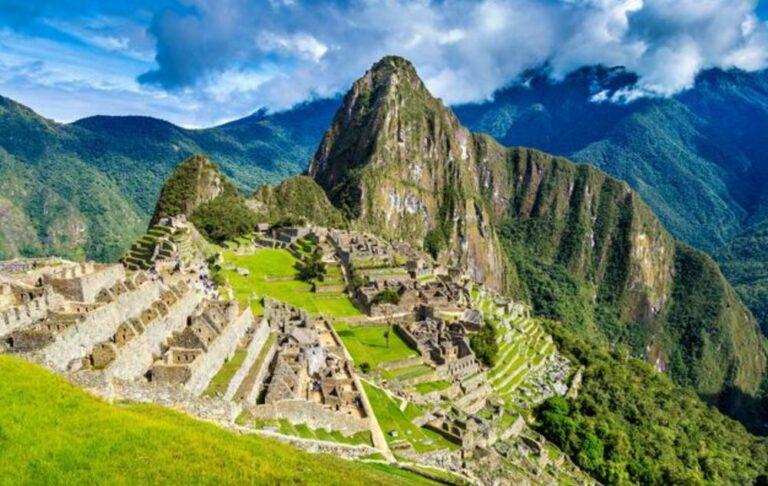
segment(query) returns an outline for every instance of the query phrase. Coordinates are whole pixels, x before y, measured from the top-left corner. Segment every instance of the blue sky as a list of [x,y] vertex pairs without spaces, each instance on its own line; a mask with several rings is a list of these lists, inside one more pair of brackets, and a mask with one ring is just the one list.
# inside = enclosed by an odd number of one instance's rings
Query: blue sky
[[339,0],[333,1],[281,0],[174,0],[92,1],[0,0],[0,92],[55,120],[70,121],[93,114],[140,114],[160,117],[187,126],[207,126],[249,114],[262,106],[279,111],[305,100],[340,93],[383,54],[400,54],[412,60],[430,89],[450,104],[487,99],[494,90],[514,80],[521,72],[547,64],[554,78],[585,64],[625,65],[640,75],[640,82],[627,97],[670,95],[690,86],[699,70],[714,67],[760,70],[768,65],[768,0],[645,0]]

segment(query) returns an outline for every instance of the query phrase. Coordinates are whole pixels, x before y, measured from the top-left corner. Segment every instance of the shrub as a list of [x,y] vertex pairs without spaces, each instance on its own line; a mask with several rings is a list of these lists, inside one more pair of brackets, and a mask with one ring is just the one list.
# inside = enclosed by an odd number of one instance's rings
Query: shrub
[[222,242],[226,240],[234,240],[239,237],[252,232],[257,222],[257,215],[246,206],[242,198],[237,195],[222,195],[209,202],[201,205],[192,213],[190,220],[201,233],[208,239],[215,242]]
[[316,280],[323,281],[325,277],[326,271],[325,263],[322,260],[321,253],[316,249],[315,251],[303,259],[298,264],[298,278],[304,281],[310,282]]
[[390,304],[395,305],[399,304],[400,299],[400,295],[394,290],[390,289],[385,289],[377,294],[372,301],[376,304]]
[[496,330],[491,324],[486,322],[483,328],[477,333],[470,338],[470,344],[477,358],[487,366],[492,367],[495,363],[498,350],[498,345],[496,341]]

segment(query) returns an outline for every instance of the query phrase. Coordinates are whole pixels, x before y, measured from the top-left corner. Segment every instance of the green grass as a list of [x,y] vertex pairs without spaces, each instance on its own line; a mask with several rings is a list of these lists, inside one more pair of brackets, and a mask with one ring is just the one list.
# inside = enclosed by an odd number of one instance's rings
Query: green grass
[[394,379],[405,380],[425,375],[434,371],[432,368],[423,364],[416,365],[392,370],[382,370],[382,376],[387,379]]
[[[282,249],[262,248],[249,255],[238,255],[228,250],[223,250],[224,266],[232,265],[249,270],[249,276],[243,276],[232,270],[222,270],[222,274],[233,289],[239,302],[243,305],[254,293],[260,296],[267,295],[296,307],[301,307],[313,314],[322,314],[331,318],[358,317],[361,313],[343,292],[326,292],[321,296],[311,292],[311,284],[296,279],[295,264],[299,261],[289,252]],[[253,311],[259,315],[262,311],[260,304],[252,302]]]
[[213,378],[207,389],[204,393],[204,395],[209,396],[224,395],[232,379],[241,366],[247,355],[246,349],[238,349],[234,354],[221,368]]
[[32,364],[10,357],[0,356],[0,451],[0,477],[5,484],[263,484],[271,483],[352,484],[402,484],[425,483],[423,478],[389,466],[350,462],[326,455],[314,455],[260,436],[234,434],[216,426],[155,405],[110,405],[66,383],[63,379]]
[[383,334],[389,329],[385,326],[369,327],[357,327],[342,323],[335,323],[334,327],[356,364],[367,362],[374,367],[383,362],[397,361],[415,357],[419,354],[407,345],[394,330],[390,330],[389,347]]
[[441,391],[447,389],[452,385],[450,383],[444,380],[436,380],[438,381],[426,382],[420,383],[414,386],[417,392],[423,395],[426,394],[437,391]]
[[[436,433],[419,427],[412,423],[413,419],[419,416],[423,412],[410,403],[403,412],[399,409],[400,403],[391,399],[382,389],[364,382],[363,386],[382,430],[390,443],[405,440],[412,444],[417,452],[426,452],[432,450],[447,448],[456,450],[457,446]],[[395,438],[390,435],[391,430],[396,430],[399,435]],[[423,440],[429,440],[432,444],[425,444]]]
[[262,429],[266,426],[271,425],[277,427],[280,433],[299,437],[307,439],[312,439],[343,443],[344,444],[357,445],[359,444],[372,446],[371,432],[367,431],[361,432],[347,436],[338,431],[330,431],[323,429],[313,429],[305,424],[299,424],[295,425],[286,420],[282,419],[280,420],[253,420],[250,425],[256,429]]

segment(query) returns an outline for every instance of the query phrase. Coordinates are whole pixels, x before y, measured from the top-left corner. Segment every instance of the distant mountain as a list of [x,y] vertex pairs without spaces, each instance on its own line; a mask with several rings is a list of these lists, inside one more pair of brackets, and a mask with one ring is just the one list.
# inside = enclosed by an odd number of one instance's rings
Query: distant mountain
[[275,183],[304,170],[339,102],[333,99],[304,103],[286,112],[271,114],[260,111],[251,116],[214,128],[195,130],[185,129],[161,120],[134,116],[118,117],[94,116],[69,124],[58,124],[9,99],[0,97],[0,258],[52,254],[79,259],[116,260],[146,227],[163,181],[177,164],[194,153],[209,154],[242,191],[251,192],[264,183]]
[[675,241],[631,187],[588,165],[581,165],[531,149],[502,147],[490,137],[473,133],[462,126],[452,111],[430,95],[408,60],[389,56],[376,63],[348,92],[308,170],[355,227],[421,244],[445,263],[464,267],[479,280],[532,302],[536,313],[559,320],[588,339],[624,345],[632,354],[641,356],[728,411],[740,416],[753,413],[743,397],[757,397],[766,375],[766,343],[749,311],[744,307],[711,258],[700,251]]
[[694,87],[671,98],[642,98],[628,103],[609,102],[630,95],[637,77],[621,68],[590,67],[575,71],[560,81],[553,81],[543,72],[530,73],[525,82],[500,90],[490,102],[455,107],[457,116],[472,129],[489,133],[507,146],[530,146],[592,164],[629,183],[651,207],[675,237],[728,259],[724,268],[727,276],[735,281],[740,294],[761,319],[764,331],[768,332],[767,304],[741,271],[736,275],[731,269],[746,267],[737,261],[742,252],[722,248],[738,235],[747,236],[768,217],[768,71],[756,72],[710,70],[700,74]]

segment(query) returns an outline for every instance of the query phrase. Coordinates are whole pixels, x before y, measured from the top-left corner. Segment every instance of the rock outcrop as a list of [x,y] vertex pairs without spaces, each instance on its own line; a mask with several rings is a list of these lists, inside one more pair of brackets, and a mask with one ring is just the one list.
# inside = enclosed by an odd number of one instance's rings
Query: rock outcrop
[[475,150],[476,136],[460,125],[453,113],[429,94],[410,62],[396,57],[385,57],[355,83],[344,99],[310,166],[309,173],[327,191],[332,202],[363,229],[370,230],[390,239],[400,239],[415,243],[427,242],[427,247],[445,263],[461,266],[471,271],[475,278],[496,289],[503,287],[505,267],[489,209],[482,194],[479,153]]

